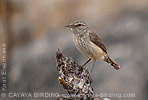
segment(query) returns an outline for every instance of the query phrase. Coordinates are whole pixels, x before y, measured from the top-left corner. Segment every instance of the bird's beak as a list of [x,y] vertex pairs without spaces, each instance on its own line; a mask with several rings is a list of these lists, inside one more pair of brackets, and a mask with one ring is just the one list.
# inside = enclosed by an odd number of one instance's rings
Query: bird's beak
[[73,28],[75,26],[73,25],[66,25],[65,27]]

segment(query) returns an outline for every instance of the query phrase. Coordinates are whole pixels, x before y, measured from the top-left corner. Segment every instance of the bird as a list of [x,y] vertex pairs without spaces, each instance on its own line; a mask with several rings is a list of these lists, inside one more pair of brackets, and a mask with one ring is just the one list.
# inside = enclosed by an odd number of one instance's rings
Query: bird
[[106,46],[105,45],[98,35],[96,33],[89,29],[88,25],[85,22],[81,21],[75,21],[71,23],[65,26],[65,27],[69,27],[72,30],[73,34],[73,42],[75,46],[81,54],[82,54],[89,59],[82,65],[84,66],[89,62],[92,60],[93,62],[93,64],[90,72],[92,72],[92,71],[97,60],[104,61],[108,63],[112,66],[115,68],[113,69],[119,70],[120,68],[120,66],[113,60],[109,57]]

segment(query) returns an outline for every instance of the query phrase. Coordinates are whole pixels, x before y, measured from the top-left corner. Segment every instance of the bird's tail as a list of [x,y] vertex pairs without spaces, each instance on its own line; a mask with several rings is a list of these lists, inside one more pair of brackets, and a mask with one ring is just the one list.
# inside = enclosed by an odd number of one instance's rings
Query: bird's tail
[[105,61],[111,65],[117,70],[121,69],[120,68],[120,66],[108,56],[106,58],[105,56]]

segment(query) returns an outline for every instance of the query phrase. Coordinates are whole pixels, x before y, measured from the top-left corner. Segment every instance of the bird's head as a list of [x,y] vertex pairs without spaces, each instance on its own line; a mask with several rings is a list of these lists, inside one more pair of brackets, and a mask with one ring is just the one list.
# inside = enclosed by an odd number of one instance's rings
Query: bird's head
[[72,29],[72,30],[76,30],[78,32],[82,32],[87,30],[88,28],[88,27],[84,22],[80,21],[75,21],[70,24],[65,26],[66,27],[68,27]]

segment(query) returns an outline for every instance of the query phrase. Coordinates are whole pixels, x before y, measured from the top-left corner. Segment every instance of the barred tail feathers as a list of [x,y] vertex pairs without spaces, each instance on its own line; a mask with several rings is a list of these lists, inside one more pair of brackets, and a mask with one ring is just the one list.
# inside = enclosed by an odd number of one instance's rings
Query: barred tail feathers
[[107,57],[106,56],[105,61],[115,68],[117,70],[121,69],[120,68],[120,66],[114,61],[109,57]]

